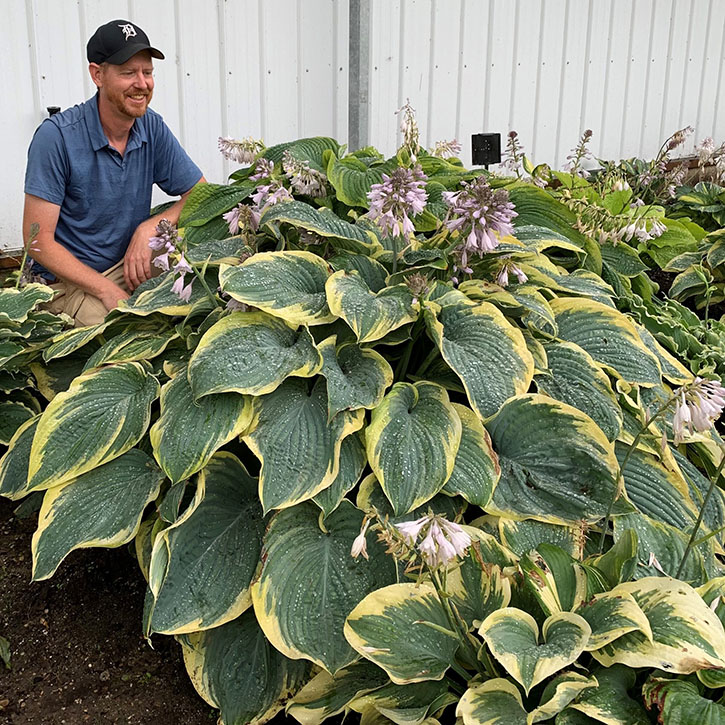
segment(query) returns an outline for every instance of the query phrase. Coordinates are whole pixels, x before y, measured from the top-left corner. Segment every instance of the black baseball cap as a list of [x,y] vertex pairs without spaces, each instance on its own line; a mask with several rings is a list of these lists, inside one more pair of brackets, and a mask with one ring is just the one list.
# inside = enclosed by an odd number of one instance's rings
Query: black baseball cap
[[148,50],[152,57],[163,60],[165,56],[162,52],[151,46],[147,35],[140,27],[126,20],[118,19],[109,22],[99,27],[88,41],[87,48],[87,58],[89,62],[99,64],[106,62],[116,65],[123,64],[138,52]]

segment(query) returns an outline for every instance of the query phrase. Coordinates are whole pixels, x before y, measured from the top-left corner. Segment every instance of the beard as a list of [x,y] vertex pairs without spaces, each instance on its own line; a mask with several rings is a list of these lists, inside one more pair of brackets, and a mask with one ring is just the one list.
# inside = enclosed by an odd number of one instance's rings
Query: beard
[[128,98],[126,93],[122,92],[114,92],[108,94],[108,99],[116,110],[122,115],[133,118],[138,118],[144,115],[150,103],[153,94],[151,90],[145,92],[146,98],[145,104],[138,104],[134,103]]

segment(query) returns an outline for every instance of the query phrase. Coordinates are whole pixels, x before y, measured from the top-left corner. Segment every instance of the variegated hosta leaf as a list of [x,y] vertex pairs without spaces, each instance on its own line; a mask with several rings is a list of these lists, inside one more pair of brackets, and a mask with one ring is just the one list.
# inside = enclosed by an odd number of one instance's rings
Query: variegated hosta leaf
[[725,725],[725,706],[702,696],[694,683],[676,679],[668,679],[651,676],[644,686],[642,692],[645,703],[650,710],[655,708],[660,712],[658,721],[670,725]]
[[21,426],[36,415],[36,410],[32,409],[22,402],[13,400],[0,401],[0,445],[7,446],[15,434]]
[[271,205],[264,213],[260,221],[260,225],[284,222],[301,229],[306,230],[326,239],[332,239],[333,246],[339,246],[344,249],[350,249],[364,254],[372,252],[376,246],[374,237],[369,235],[361,228],[342,219],[331,210],[323,207],[318,209],[304,202],[292,201],[287,203]]
[[628,632],[639,631],[643,633],[647,639],[652,640],[652,634],[649,621],[632,596],[624,592],[607,591],[596,595],[576,608],[576,613],[583,617],[589,624],[591,628],[591,636],[584,650],[589,651],[601,648]]
[[372,717],[383,716],[382,723],[391,721],[399,725],[437,725],[438,721],[433,719],[433,715],[438,713],[448,705],[457,702],[458,698],[450,692],[446,681],[427,681],[403,685],[388,682],[381,688],[359,696],[350,703],[350,709],[362,715],[361,723],[368,723]]
[[385,669],[394,683],[404,684],[429,680],[440,680],[453,662],[459,639],[450,629],[450,625],[434,588],[428,584],[405,583],[387,586],[370,594],[350,613],[345,626],[345,636],[350,644],[359,654]]
[[478,417],[470,408],[457,404],[453,405],[461,421],[462,429],[461,440],[456,456],[453,470],[443,489],[447,493],[454,495],[459,494],[470,503],[483,507],[487,505],[500,476],[500,468],[497,455],[493,449],[490,437]]
[[500,543],[495,536],[479,528],[464,525],[464,528],[472,540],[472,555],[481,560],[486,565],[495,565],[501,568],[517,565],[519,558],[516,554],[504,545]]
[[636,532],[632,529],[625,528],[615,538],[615,542],[605,554],[588,558],[586,563],[594,567],[605,576],[611,588],[624,581],[628,581],[633,578],[633,574],[638,564],[638,540]]
[[359,484],[356,499],[356,506],[367,513],[372,513],[373,509],[377,510],[378,514],[383,517],[387,516],[392,524],[414,520],[427,514],[430,509],[434,514],[440,514],[451,520],[461,515],[465,509],[465,501],[459,497],[455,498],[442,493],[438,494],[421,506],[403,515],[396,516],[391,505],[373,473],[369,474]]
[[523,610],[510,607],[495,611],[484,620],[479,631],[492,653],[514,679],[522,685],[527,695],[536,684],[574,662],[583,652],[591,633],[588,623],[579,615],[569,612],[560,612],[547,618],[542,627],[543,644],[539,644],[539,628],[533,617]]
[[259,396],[273,391],[289,376],[310,377],[320,370],[322,359],[307,328],[296,329],[295,325],[257,310],[234,312],[224,317],[204,333],[190,360],[188,375],[195,399],[212,393],[233,392]]
[[31,447],[37,426],[41,416],[37,415],[22,424],[18,429],[10,441],[8,449],[0,460],[0,494],[12,500],[19,499],[27,494],[28,471]]
[[149,360],[161,354],[172,340],[178,337],[178,332],[173,329],[161,332],[141,331],[133,327],[110,339],[90,357],[86,363],[84,370],[110,363]]
[[377,163],[372,166],[355,157],[347,156],[341,159],[331,158],[327,168],[327,175],[329,180],[336,192],[337,199],[350,206],[369,208],[369,202],[367,195],[370,191],[373,184],[382,182],[382,174],[389,174],[398,166],[397,159],[390,159],[382,163]]
[[345,321],[355,333],[359,342],[368,342],[380,339],[393,330],[417,319],[417,311],[414,305],[414,297],[407,285],[401,284],[385,287],[376,293],[372,292],[362,277],[355,271],[349,273],[343,270],[333,273],[326,283],[327,300],[330,310]]
[[266,722],[282,709],[286,700],[297,691],[309,676],[310,663],[290,660],[274,648],[267,640],[258,625],[252,610],[248,610],[240,617],[219,627],[180,637],[185,665],[190,678],[199,695],[210,705],[220,709],[221,721],[230,725],[239,723]]
[[630,697],[627,692],[635,686],[636,675],[635,671],[622,665],[615,665],[608,668],[598,668],[594,674],[599,687],[583,692],[570,707],[592,718],[598,722],[609,723],[613,725],[647,725],[651,722],[641,704]]
[[333,335],[319,344],[318,349],[322,356],[323,363],[320,372],[326,379],[330,420],[342,410],[353,410],[361,408],[370,409],[377,407],[381,401],[386,389],[393,383],[393,372],[389,363],[377,352],[354,343],[344,343],[337,346],[337,336]]
[[27,491],[40,490],[59,485],[119,456],[131,448],[141,439],[149,424],[151,404],[159,394],[159,383],[140,363],[121,363],[90,371],[78,377],[66,392],[58,394],[49,404],[39,421],[31,450]]
[[456,716],[462,719],[463,725],[528,725],[528,714],[524,708],[520,691],[509,679],[495,678],[468,688],[462,697],[456,709]]
[[552,524],[531,519],[517,520],[504,518],[500,518],[497,523],[501,542],[517,556],[521,556],[543,543],[555,545],[577,560],[581,560],[586,540],[586,527],[581,523],[567,526]]
[[298,692],[286,708],[286,715],[293,717],[303,725],[321,725],[324,720],[342,712],[356,697],[377,689],[390,681],[384,670],[365,660],[361,660],[339,670],[334,677],[324,670],[320,671],[315,677]]
[[537,550],[531,550],[521,558],[520,565],[524,575],[525,584],[536,598],[544,612],[548,615],[561,611],[573,611],[587,599],[587,576],[583,567],[563,550],[551,544],[540,543]]
[[40,304],[51,301],[55,293],[53,289],[43,284],[31,283],[19,289],[7,288],[0,290],[0,322],[7,321],[22,323],[28,319],[28,314]]
[[75,328],[65,331],[53,337],[51,345],[43,351],[43,359],[47,362],[70,354],[81,348],[100,334],[111,324],[110,320],[97,325]]
[[252,588],[252,599],[257,618],[267,637],[277,649],[293,659],[309,659],[333,674],[356,660],[356,654],[343,638],[343,625],[347,616],[359,602],[371,592],[395,580],[395,564],[376,541],[368,541],[368,559],[353,559],[350,553],[353,542],[360,532],[364,515],[348,501],[343,501],[337,509],[324,520],[324,530],[319,527],[320,512],[312,503],[305,503],[277,513],[270,523],[265,537],[262,557],[263,567]]
[[[674,576],[677,572],[689,539],[688,534],[672,526],[650,518],[642,514],[628,514],[614,518],[614,537],[616,542],[630,528],[636,533],[638,545],[637,551],[638,565],[632,574],[633,578],[638,579],[648,576],[657,576],[662,573],[666,576]],[[680,575],[683,580],[699,585],[708,580],[707,559],[713,557],[712,540],[707,540],[698,546],[692,548]]]
[[586,351],[597,362],[613,370],[626,381],[646,385],[655,385],[661,382],[661,368],[656,356],[643,344],[633,323],[627,316],[599,302],[582,298],[557,298],[550,303],[555,315],[559,329],[559,337],[566,341],[575,343]]
[[80,350],[46,363],[38,361],[30,363],[29,367],[35,379],[37,389],[49,403],[58,393],[66,391],[74,379],[79,376],[82,372],[90,350]]
[[502,313],[491,304],[486,302],[475,305],[458,303],[441,306],[426,302],[424,314],[429,333],[440,350],[445,361],[456,373],[462,381],[472,407],[483,419],[492,416],[508,398],[527,392],[533,376],[534,364],[521,331],[509,323]]
[[[494,611],[509,605],[511,600],[511,580],[504,576],[500,566],[488,564],[481,558],[480,547],[471,549],[468,555],[461,560],[460,566],[450,571],[447,578],[447,586],[459,613],[471,629],[475,622],[479,623]],[[467,531],[474,541],[478,540],[472,532],[476,530],[466,526]],[[484,536],[483,532],[479,532],[478,536]]]
[[684,582],[662,577],[649,577],[621,584],[612,591],[628,593],[633,597],[649,621],[652,634],[651,642],[641,630],[627,633],[600,649],[592,652],[593,657],[606,667],[619,663],[632,667],[653,667],[680,674],[689,674],[698,670],[725,667],[725,634],[722,623],[694,589]]
[[[168,273],[161,276],[148,280],[138,287],[129,298],[120,302],[117,311],[124,312],[143,317],[156,313],[171,316],[184,316],[190,313],[197,304],[209,303],[207,294],[202,284],[197,280],[193,281],[190,299],[187,303],[179,297],[172,289],[175,279],[175,275]],[[215,289],[217,285],[215,271],[211,270],[207,273],[207,283],[210,288]]]
[[181,371],[161,388],[161,415],[151,427],[149,432],[155,458],[161,467],[172,482],[182,481],[203,468],[216,450],[248,428],[252,417],[251,399],[236,393],[222,393],[204,396],[195,402],[185,371]]
[[154,597],[150,631],[168,634],[178,634],[216,627],[238,617],[251,603],[249,588],[258,563],[264,531],[263,517],[257,494],[257,482],[248,473],[240,461],[230,453],[222,452],[215,454],[199,475],[195,500],[176,522],[161,532],[155,539],[151,561],[149,584]]
[[622,423],[622,414],[608,378],[590,355],[577,345],[565,342],[551,342],[545,346],[548,365],[548,371],[534,377],[537,387],[540,391],[572,406],[585,413],[595,421],[611,442],[619,435]]
[[371,467],[392,505],[396,516],[408,512],[432,498],[445,484],[452,472],[461,437],[461,420],[450,402],[446,391],[435,383],[419,382],[414,384],[396,383],[378,407],[373,410],[370,423],[366,431],[367,456]]
[[581,697],[585,693],[595,691],[598,685],[597,679],[593,677],[588,677],[572,672],[567,672],[558,676],[548,683],[541,697],[541,704],[528,715],[527,725],[549,720],[563,710],[574,700]]
[[238,266],[220,265],[219,278],[222,290],[238,301],[261,309],[294,325],[304,324],[315,325],[331,322],[336,318],[328,308],[324,287],[329,275],[329,267],[323,259],[314,254],[304,251],[281,251],[259,253],[250,257]]
[[678,470],[668,470],[663,463],[641,449],[637,449],[629,453],[630,446],[617,442],[615,449],[619,463],[623,463],[625,457],[629,454],[629,458],[623,471],[624,484],[628,497],[640,512],[656,520],[684,530],[697,519],[698,509],[690,497],[687,483]]
[[351,490],[358,482],[367,463],[363,436],[362,432],[356,432],[344,439],[340,449],[340,459],[338,473],[333,483],[311,499],[322,509],[325,517],[337,508],[347,492]]
[[587,416],[570,406],[540,395],[526,395],[509,401],[487,425],[501,468],[501,477],[486,511],[508,517],[529,517],[554,523],[575,522],[581,520],[594,521],[604,516],[616,491],[616,462],[612,446],[598,426]]
[[335,271],[343,270],[350,273],[356,270],[372,292],[378,292],[386,286],[386,282],[388,278],[388,272],[384,266],[379,262],[364,254],[356,254],[345,252],[335,256],[327,261]]
[[361,428],[364,419],[362,411],[341,412],[329,424],[327,419],[328,405],[324,379],[318,378],[310,393],[306,380],[289,379],[272,393],[253,399],[253,420],[250,431],[243,439],[261,461],[259,494],[265,513],[275,508],[286,508],[312,498],[334,482],[339,470],[340,449],[343,439]]
[[642,341],[645,345],[657,358],[661,366],[663,377],[677,385],[683,385],[693,380],[693,375],[679,360],[669,353],[645,327],[639,326],[636,329]]
[[163,475],[147,454],[138,449],[131,449],[121,456],[97,468],[46,492],[39,516],[38,527],[32,538],[33,580],[38,581],[51,577],[65,557],[74,549],[94,547],[114,548],[130,542],[137,533],[145,507],[158,496]]
[[[710,485],[710,480],[701,471],[676,449],[672,449],[673,456],[687,482],[690,498],[695,504],[699,512],[702,507]],[[710,497],[704,511],[702,522],[703,531],[720,532],[714,539],[721,548],[725,540],[725,492],[717,485],[711,492]]]

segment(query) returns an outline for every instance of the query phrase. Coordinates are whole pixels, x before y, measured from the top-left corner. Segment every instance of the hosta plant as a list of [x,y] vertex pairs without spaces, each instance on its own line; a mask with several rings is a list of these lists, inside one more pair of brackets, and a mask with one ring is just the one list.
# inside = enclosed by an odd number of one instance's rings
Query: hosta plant
[[[409,127],[403,149],[388,160],[371,147],[348,153],[330,138],[311,138],[270,147],[224,139],[223,150],[246,164],[228,185],[200,184],[189,197],[177,231],[164,226],[153,240],[162,274],[143,285],[101,324],[6,345],[2,375],[36,403],[7,430],[8,449],[0,461],[0,493],[13,500],[39,499],[38,527],[32,542],[33,580],[46,580],[77,547],[130,545],[148,585],[142,627],[145,636],[176,636],[194,686],[227,725],[265,721],[283,708],[302,723],[316,723],[344,710],[359,712],[364,722],[422,723],[455,712],[466,722],[645,723],[654,712],[673,724],[680,713],[707,711],[720,718],[719,689],[725,685],[725,644],[722,564],[725,521],[721,441],[712,424],[722,406],[718,384],[696,380],[686,360],[621,309],[649,286],[637,251],[606,250],[575,226],[576,216],[556,195],[518,179],[489,176],[423,150]],[[0,293],[0,314],[12,340],[30,317],[54,325],[38,308],[53,291],[32,286]]]

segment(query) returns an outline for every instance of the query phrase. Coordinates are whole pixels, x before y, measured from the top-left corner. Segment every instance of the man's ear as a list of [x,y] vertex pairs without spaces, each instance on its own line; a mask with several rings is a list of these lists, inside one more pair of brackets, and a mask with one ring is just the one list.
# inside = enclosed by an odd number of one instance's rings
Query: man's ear
[[102,79],[103,69],[101,65],[94,63],[89,63],[89,73],[94,84],[99,88],[102,86]]

